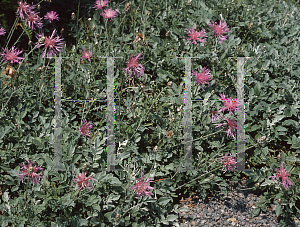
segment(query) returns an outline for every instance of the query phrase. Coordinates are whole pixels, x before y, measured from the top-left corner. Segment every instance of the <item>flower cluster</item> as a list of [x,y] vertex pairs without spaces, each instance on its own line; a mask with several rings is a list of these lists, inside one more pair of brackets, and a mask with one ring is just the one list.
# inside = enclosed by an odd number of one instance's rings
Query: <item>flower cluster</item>
[[83,173],[76,175],[75,171],[74,173],[75,177],[73,182],[73,186],[75,184],[79,186],[80,187],[79,190],[85,189],[85,192],[88,185],[89,185],[91,189],[93,187],[89,181],[90,180],[98,181],[95,179],[91,177],[93,176],[86,177],[86,173]]
[[45,46],[45,49],[43,53],[42,52],[42,57],[45,57],[47,52],[47,57],[51,57],[61,51],[64,44],[65,43],[61,41],[64,39],[59,37],[61,36],[58,36],[54,37],[56,33],[56,29],[54,29],[51,36],[45,36],[43,32],[40,32],[42,33],[36,35],[36,37],[38,40],[38,42],[36,44],[36,48],[38,48],[42,46]]
[[[210,72],[210,70],[205,67],[199,72],[195,70],[192,70],[191,76],[192,75],[194,75],[198,84],[200,85],[201,83],[201,85],[208,84],[210,80],[213,80],[210,77],[212,76]],[[201,87],[203,90],[205,89],[201,86]]]
[[135,189],[138,193],[138,197],[143,196],[147,196],[151,199],[150,194],[154,194],[145,190],[149,189],[154,189],[154,188],[149,186],[149,182],[154,182],[149,180],[151,180],[151,178],[150,178],[146,180],[145,181],[143,173],[142,171],[141,176],[139,179],[136,179],[135,185],[130,188],[130,190],[134,190]]
[[223,166],[222,170],[225,170],[224,173],[227,173],[225,172],[230,170],[233,171],[235,170],[237,166],[237,162],[235,157],[234,157],[231,153],[229,157],[228,155],[223,156],[221,163],[223,164]]
[[4,28],[2,26],[0,29],[0,36],[5,35],[6,32]]
[[130,78],[133,73],[136,77],[139,77],[144,74],[144,68],[141,63],[140,65],[138,61],[138,60],[142,54],[143,53],[139,53],[136,57],[137,58],[133,58],[133,57],[129,55],[129,59],[126,64],[127,64],[127,67],[122,69],[126,71],[126,73],[130,72]]
[[84,48],[83,48],[81,60],[83,61],[84,59],[88,59],[90,62],[90,58],[93,54],[92,50],[91,52],[89,52]]
[[219,25],[217,22],[210,22],[208,25],[210,26],[214,33],[214,35],[217,40],[218,37],[221,43],[225,40],[227,39],[228,35],[224,35],[224,33],[230,32],[230,30],[226,22],[222,23],[220,19]]
[[86,119],[80,129],[81,134],[83,137],[87,136],[91,137],[89,129],[93,127],[91,123],[92,123],[91,121],[87,123]]
[[270,176],[269,178],[273,179],[271,180],[277,179],[275,180],[279,180],[280,177],[282,181],[281,185],[282,184],[286,190],[287,189],[288,189],[290,184],[290,186],[293,186],[293,184],[288,177],[289,176],[291,175],[286,171],[284,167],[284,163],[282,161],[281,165],[281,169],[276,168],[277,174],[276,172],[275,176]]
[[47,12],[45,16],[43,17],[46,19],[51,23],[53,20],[58,20],[59,22],[59,19],[58,14],[54,11],[50,11],[52,12]]
[[28,163],[26,166],[24,163],[20,164],[21,168],[20,173],[19,171],[19,176],[23,183],[24,178],[27,177],[31,180],[33,184],[35,184],[39,183],[41,178],[43,178],[40,174],[42,173],[37,173],[43,170],[44,169],[38,166],[35,166],[34,163],[28,161]]
[[2,58],[3,61],[6,62],[15,63],[13,62],[19,63],[20,59],[21,60],[25,58],[17,56],[23,52],[24,51],[19,51],[18,49],[13,46],[11,50],[10,49],[10,52],[8,48],[3,49]]
[[[228,35],[224,35],[224,33],[226,33],[230,32],[230,30],[226,22],[222,23],[220,19],[219,25],[217,22],[209,22],[208,24],[211,28],[213,30],[214,36],[217,40],[218,37],[222,44],[222,42],[227,39]],[[203,29],[199,32],[195,29],[198,28],[194,25],[193,24],[192,28],[188,28],[187,31],[189,37],[185,38],[187,39],[186,45],[189,41],[191,44],[191,49],[193,44],[197,44],[197,41],[201,42],[205,44],[207,40],[204,38],[208,37],[204,29]]]
[[[112,9],[112,6],[111,8],[106,10],[105,8],[101,14],[105,19],[107,22],[110,19],[111,20],[117,16],[117,11]],[[109,2],[109,0],[96,0],[95,4],[93,8],[95,8],[97,10],[104,8]]]

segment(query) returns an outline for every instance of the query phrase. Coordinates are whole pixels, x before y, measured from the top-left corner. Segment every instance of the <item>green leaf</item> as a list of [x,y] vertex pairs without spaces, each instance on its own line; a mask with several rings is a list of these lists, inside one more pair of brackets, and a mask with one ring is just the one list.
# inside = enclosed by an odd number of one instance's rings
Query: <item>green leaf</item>
[[162,198],[158,199],[158,204],[164,206],[172,200],[170,197],[160,197]]
[[179,217],[176,215],[168,215],[167,218],[168,221],[173,221],[177,219]]
[[2,199],[4,202],[8,202],[9,201],[9,197],[7,192],[4,192],[3,196],[2,194]]
[[39,147],[41,144],[41,138],[37,137],[33,139],[32,142],[34,144]]
[[257,208],[254,209],[253,212],[252,216],[255,217],[257,217],[259,214],[261,210],[258,206]]
[[281,206],[282,205],[276,205],[275,212],[277,217],[280,215],[282,211]]

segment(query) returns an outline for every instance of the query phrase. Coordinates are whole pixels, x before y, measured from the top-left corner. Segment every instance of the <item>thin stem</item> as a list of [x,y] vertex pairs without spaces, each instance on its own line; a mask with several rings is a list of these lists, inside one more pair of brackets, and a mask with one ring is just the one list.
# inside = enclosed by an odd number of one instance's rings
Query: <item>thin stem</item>
[[6,49],[9,43],[13,33],[15,29],[17,23],[19,19],[17,16],[16,18],[12,28],[11,29],[8,36],[7,42],[5,46]]

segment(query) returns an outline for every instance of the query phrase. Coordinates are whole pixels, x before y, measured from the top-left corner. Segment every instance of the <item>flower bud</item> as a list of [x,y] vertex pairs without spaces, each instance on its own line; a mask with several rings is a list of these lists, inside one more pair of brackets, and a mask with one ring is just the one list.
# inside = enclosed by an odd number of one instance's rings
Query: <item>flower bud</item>
[[131,3],[127,3],[125,6],[125,10],[124,8],[125,12],[128,12],[130,9]]
[[158,146],[155,146],[153,149],[154,152],[158,152]]
[[41,7],[40,4],[38,4],[37,8],[39,11]]
[[174,116],[171,120],[171,122],[174,122],[175,118],[174,120]]
[[213,174],[211,174],[210,179],[212,180],[213,179],[215,175]]
[[279,197],[278,202],[280,205],[281,203],[281,199]]
[[278,154],[277,159],[279,162],[281,158],[280,154]]
[[91,21],[91,18],[88,18],[88,21]]
[[180,112],[181,108],[179,106],[177,109],[177,112]]
[[132,106],[135,106],[137,104],[134,102],[133,101]]
[[75,18],[75,14],[76,13],[72,12],[71,19],[74,20]]
[[260,184],[259,182],[255,184],[255,188],[259,188]]
[[167,31],[166,34],[167,37],[170,33],[170,31]]
[[167,85],[170,86],[172,86],[172,81],[169,81]]
[[96,40],[95,45],[98,45],[98,42]]

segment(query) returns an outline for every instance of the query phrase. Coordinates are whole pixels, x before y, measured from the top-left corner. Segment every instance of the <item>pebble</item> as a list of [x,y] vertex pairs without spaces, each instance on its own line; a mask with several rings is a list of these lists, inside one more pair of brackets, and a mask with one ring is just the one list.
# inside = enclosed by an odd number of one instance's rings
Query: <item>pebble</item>
[[[179,217],[177,222],[180,227],[187,226],[195,226],[199,227],[210,226],[215,227],[222,226],[226,227],[233,226],[244,226],[251,227],[249,226],[258,227],[263,226],[276,227],[280,227],[279,223],[277,223],[274,217],[275,215],[275,206],[271,205],[272,209],[268,210],[268,212],[262,212],[260,216],[253,218],[252,217],[253,208],[262,195],[262,192],[258,189],[254,191],[238,191],[241,187],[241,183],[239,182],[228,188],[228,195],[224,201],[219,200],[215,197],[208,198],[208,201],[203,201],[200,195],[190,201],[180,202],[180,207],[185,205],[194,204],[196,207],[189,206],[190,212],[180,212]],[[290,224],[288,227],[300,226],[300,217],[295,218],[294,225]],[[184,224],[183,220],[187,221]]]

